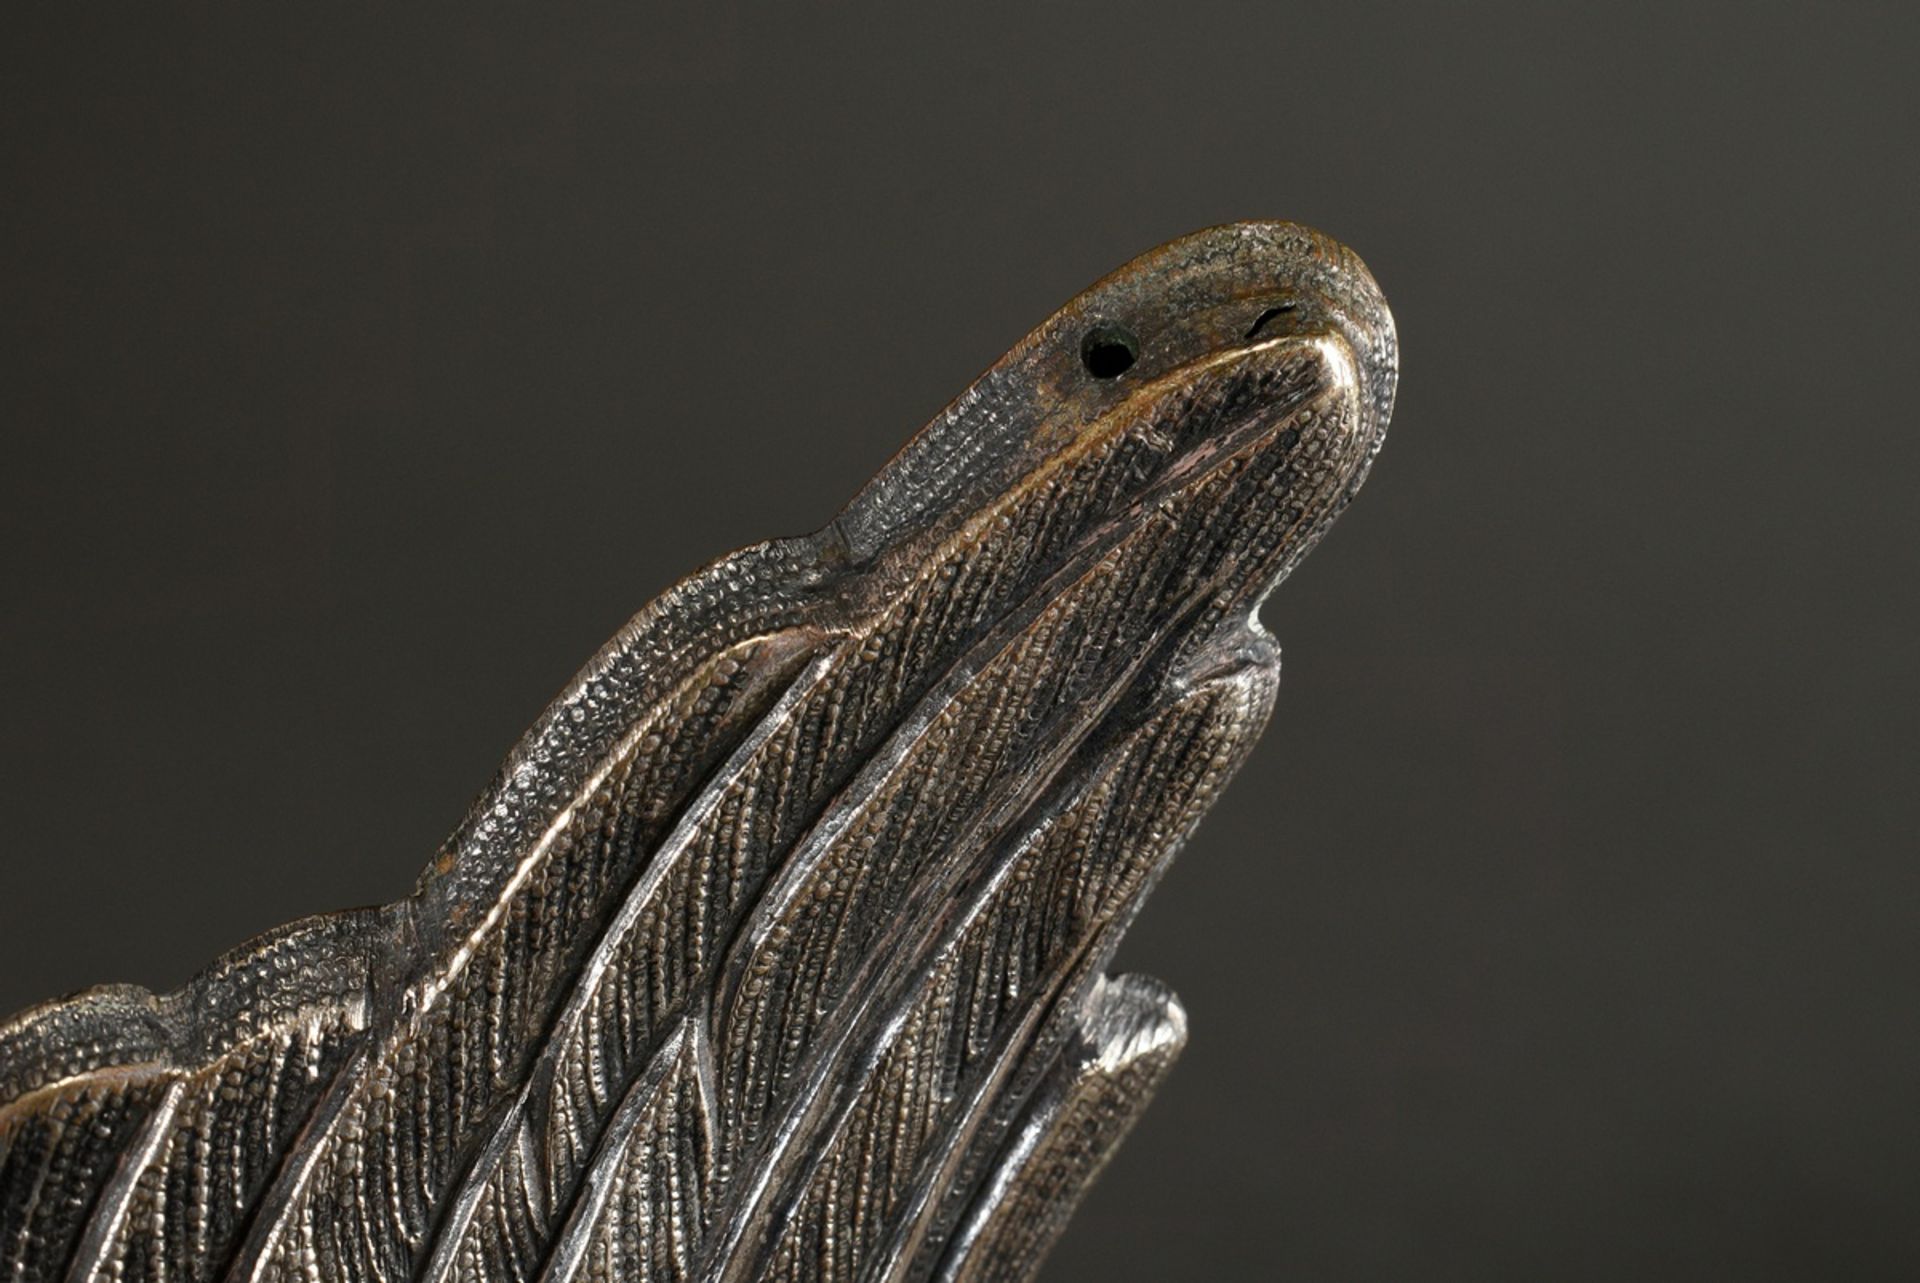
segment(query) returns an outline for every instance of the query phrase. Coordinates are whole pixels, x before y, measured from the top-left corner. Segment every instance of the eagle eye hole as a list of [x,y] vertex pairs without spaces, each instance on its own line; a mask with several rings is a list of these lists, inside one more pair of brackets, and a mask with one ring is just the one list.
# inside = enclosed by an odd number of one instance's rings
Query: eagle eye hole
[[1137,339],[1124,327],[1112,322],[1101,322],[1088,331],[1081,343],[1081,359],[1088,373],[1097,379],[1106,380],[1116,378],[1132,366],[1138,358],[1139,347]]

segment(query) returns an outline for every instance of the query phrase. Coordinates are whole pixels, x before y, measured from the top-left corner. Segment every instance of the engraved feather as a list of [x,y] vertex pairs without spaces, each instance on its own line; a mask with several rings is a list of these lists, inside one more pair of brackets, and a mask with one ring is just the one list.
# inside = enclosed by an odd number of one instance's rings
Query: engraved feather
[[175,995],[107,987],[33,1009],[0,1026],[0,1272],[15,1282],[212,1283],[1025,1278],[1179,1049],[1185,1018],[1154,983],[1101,975],[1122,930],[1266,723],[1279,661],[1253,612],[1339,513],[1366,473],[1390,414],[1397,359],[1390,315],[1359,260],[1315,232],[1270,222],[1211,229],[1155,250],[1095,286],[1027,338],[921,432],[826,530],[723,557],[641,611],[541,716],[407,899],[381,909],[310,919],[243,945]]

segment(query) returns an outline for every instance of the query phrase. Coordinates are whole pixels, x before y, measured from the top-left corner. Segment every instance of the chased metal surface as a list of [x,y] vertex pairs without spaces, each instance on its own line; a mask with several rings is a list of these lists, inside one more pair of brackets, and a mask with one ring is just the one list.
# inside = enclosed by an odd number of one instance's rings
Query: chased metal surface
[[0,1279],[40,1283],[292,1283],[299,1281],[977,1280],[1026,1278],[1176,1055],[1186,1032],[1177,1002],[1153,981],[1102,975],[1122,930],[1266,723],[1279,660],[1254,611],[1353,496],[1386,430],[1397,366],[1391,319],[1370,276],[1345,248],[1294,224],[1247,223],[1197,233],[1139,258],[1061,309],[933,421],[821,532],[736,552],[667,591],[601,650],[528,733],[407,899],[379,909],[308,919],[249,942],[173,995],[112,986],[41,1006],[0,1024]]

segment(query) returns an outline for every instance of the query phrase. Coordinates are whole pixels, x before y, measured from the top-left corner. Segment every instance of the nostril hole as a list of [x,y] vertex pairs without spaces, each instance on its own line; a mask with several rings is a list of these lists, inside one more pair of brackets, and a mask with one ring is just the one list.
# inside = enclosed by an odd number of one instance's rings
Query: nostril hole
[[1093,327],[1085,336],[1081,345],[1081,358],[1086,369],[1093,377],[1104,380],[1118,377],[1134,364],[1138,355],[1138,342],[1128,330],[1115,323],[1103,322]]
[[1246,332],[1245,339],[1250,340],[1255,339],[1268,327],[1283,317],[1295,312],[1298,306],[1297,302],[1289,301],[1267,309],[1260,314]]

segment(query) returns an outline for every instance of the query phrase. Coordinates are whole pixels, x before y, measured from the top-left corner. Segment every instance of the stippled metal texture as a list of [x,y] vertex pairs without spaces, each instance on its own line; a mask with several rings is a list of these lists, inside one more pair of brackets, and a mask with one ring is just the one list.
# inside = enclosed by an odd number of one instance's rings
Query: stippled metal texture
[[579,674],[528,733],[406,900],[377,909],[313,918],[258,937],[172,995],[111,986],[43,1005],[0,1024],[0,1283],[641,1283],[648,1280],[977,1280],[1027,1278],[1181,1047],[1185,1022],[1174,997],[1151,980],[1103,975],[1121,931],[1265,725],[1278,676],[1277,650],[1254,613],[1353,496],[1383,438],[1397,377],[1393,324],[1372,279],[1351,252],[1298,225],[1250,222],[1201,232],[1144,255],[1066,305],[936,418],[822,531],[728,555],[647,605]]

